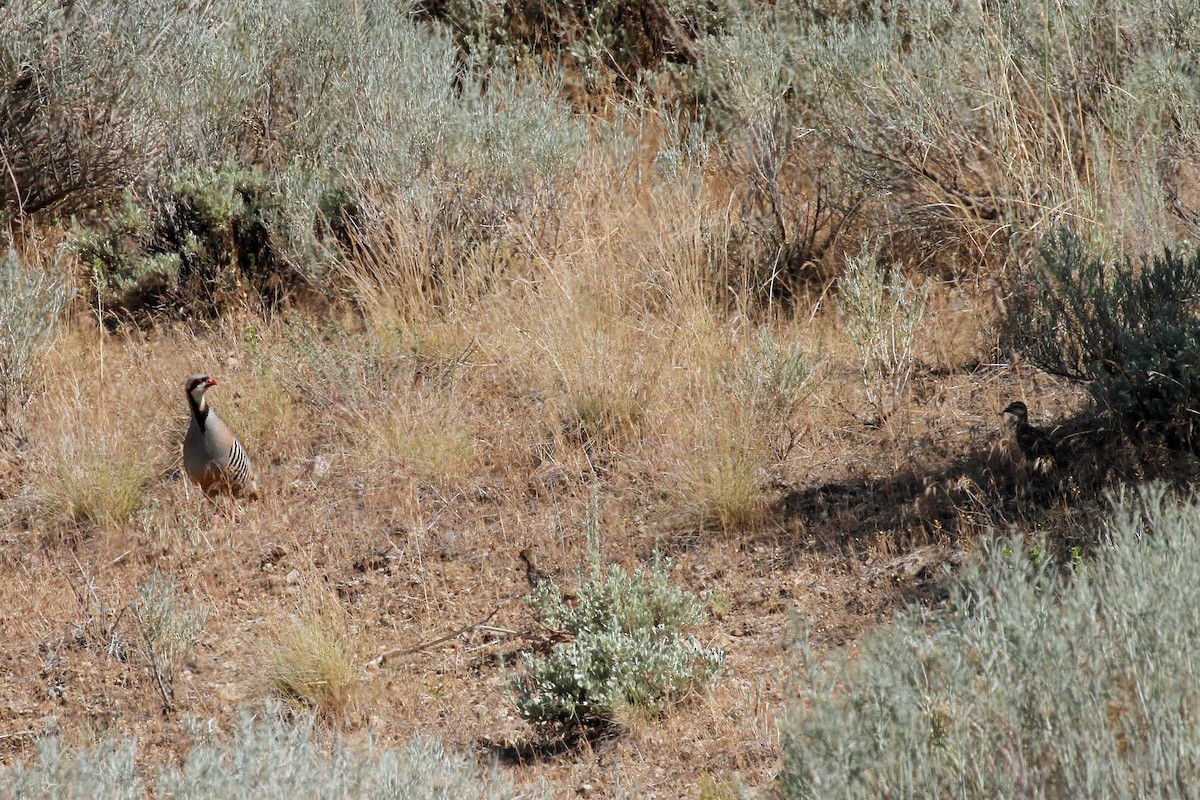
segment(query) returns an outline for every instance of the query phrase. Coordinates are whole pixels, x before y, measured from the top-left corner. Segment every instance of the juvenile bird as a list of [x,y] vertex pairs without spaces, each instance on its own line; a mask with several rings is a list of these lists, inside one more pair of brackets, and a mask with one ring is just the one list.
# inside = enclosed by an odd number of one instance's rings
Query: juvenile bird
[[258,489],[252,466],[243,446],[207,402],[205,394],[210,387],[217,385],[217,381],[204,374],[196,374],[186,379],[186,393],[191,413],[190,424],[183,443],[183,462],[186,473],[209,495],[227,493],[236,496],[258,497]]
[[519,551],[518,556],[525,570],[527,581],[531,590],[537,589],[542,583],[553,582],[553,576],[538,566],[535,553],[531,547],[525,547]]
[[1001,412],[1014,429],[1017,445],[1027,461],[1043,468],[1056,465],[1055,446],[1049,436],[1041,429],[1028,423],[1028,408],[1023,401],[1013,401]]

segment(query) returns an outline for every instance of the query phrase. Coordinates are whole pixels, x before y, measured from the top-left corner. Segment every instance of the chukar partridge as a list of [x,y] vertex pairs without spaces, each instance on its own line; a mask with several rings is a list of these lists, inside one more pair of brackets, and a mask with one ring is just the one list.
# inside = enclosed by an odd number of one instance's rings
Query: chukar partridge
[[183,461],[185,470],[190,478],[200,485],[206,494],[228,493],[237,496],[258,497],[258,489],[250,461],[242,445],[206,401],[205,394],[210,387],[217,385],[217,381],[204,374],[196,374],[186,380],[186,392],[191,414],[189,426],[183,444]]
[[1042,430],[1028,423],[1028,408],[1024,402],[1014,401],[1001,412],[1014,429],[1017,445],[1026,460],[1030,463],[1041,467],[1054,466],[1056,462],[1055,447],[1050,437]]

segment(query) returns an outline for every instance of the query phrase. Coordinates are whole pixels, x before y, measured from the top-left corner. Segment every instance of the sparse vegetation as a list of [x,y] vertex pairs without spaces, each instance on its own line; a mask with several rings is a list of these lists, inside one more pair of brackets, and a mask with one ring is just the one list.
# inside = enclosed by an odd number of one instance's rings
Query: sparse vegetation
[[180,607],[175,591],[174,581],[155,572],[139,587],[139,597],[129,606],[141,636],[143,654],[153,682],[166,710],[173,711],[175,707],[175,682],[178,672],[192,651],[207,620],[208,612],[201,606],[186,608]]
[[700,373],[690,387],[696,404],[690,419],[673,421],[685,433],[679,437],[684,449],[679,459],[674,502],[689,524],[716,525],[727,531],[749,528],[763,519],[770,499],[770,488],[799,441],[804,407],[810,401],[822,364],[799,343],[782,343],[769,326],[762,326],[756,331],[730,343],[728,351],[717,354],[703,352],[705,342],[696,354]]
[[[1028,532],[1049,559],[1092,577],[1106,490],[1161,478],[1183,487],[1197,482],[1196,242],[1200,237],[1200,11],[1184,1],[905,0],[776,4],[686,0],[505,3],[498,0],[206,0],[202,3],[0,0],[0,246],[0,400],[0,765],[35,760],[40,741],[60,743],[51,780],[76,781],[81,797],[111,773],[134,795],[163,794],[165,764],[213,796],[237,795],[233,784],[303,795],[310,780],[368,795],[407,756],[370,747],[426,735],[477,746],[518,795],[769,794],[783,765],[792,613],[808,623],[812,657],[835,657],[907,602],[935,610],[947,595],[945,567],[964,564],[994,530]],[[181,475],[180,440],[189,421],[180,379],[203,370],[221,382],[213,403],[246,445],[263,489],[261,499],[207,498]],[[292,730],[192,742],[186,720],[225,730],[266,699],[313,723],[291,749]],[[1054,447],[1053,469],[1030,469],[998,411],[1020,399]],[[865,691],[848,671],[841,697]],[[209,612],[200,638],[194,599]],[[1143,757],[1125,740],[1117,760]]]
[[866,248],[863,253],[850,259],[841,280],[841,306],[849,337],[858,354],[867,400],[880,423],[903,405],[916,360],[915,346],[929,294],[928,287],[918,288],[902,272],[898,263],[885,270],[877,263],[878,249]]

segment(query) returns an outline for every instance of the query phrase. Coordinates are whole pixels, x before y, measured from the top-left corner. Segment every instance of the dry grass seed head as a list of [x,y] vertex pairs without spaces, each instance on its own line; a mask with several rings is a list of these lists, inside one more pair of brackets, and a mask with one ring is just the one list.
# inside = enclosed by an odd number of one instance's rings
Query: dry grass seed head
[[407,393],[404,397],[395,397],[363,419],[358,429],[358,439],[367,445],[359,451],[360,469],[369,471],[384,470],[383,480],[388,481],[398,467],[403,468],[420,484],[452,485],[467,479],[478,470],[481,460],[478,428],[458,394],[435,388],[420,388]]
[[[34,434],[41,442],[41,454],[35,465],[35,495],[41,515],[54,527],[92,526],[111,532],[133,517],[148,500],[148,488],[156,474],[173,460],[166,445],[170,443],[168,401],[154,381],[147,381],[139,358],[117,360],[102,374],[100,352],[74,336],[72,341],[57,349],[48,368],[53,389],[39,399]],[[141,343],[131,342],[126,346],[139,349]]]
[[586,298],[575,303],[552,295],[543,305],[541,317],[535,322],[524,358],[532,374],[534,384],[550,398],[564,428],[585,439],[600,438],[611,440],[627,434],[636,436],[645,412],[645,407],[662,368],[656,352],[661,346],[632,320],[596,307]]

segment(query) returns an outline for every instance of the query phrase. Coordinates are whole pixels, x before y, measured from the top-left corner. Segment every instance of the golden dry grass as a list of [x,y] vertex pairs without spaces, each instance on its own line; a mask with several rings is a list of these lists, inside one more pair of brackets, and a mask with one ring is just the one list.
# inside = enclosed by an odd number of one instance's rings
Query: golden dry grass
[[327,601],[326,608],[309,609],[283,620],[272,622],[260,646],[263,676],[268,688],[284,699],[301,707],[313,710],[326,719],[338,719],[350,713],[356,701],[362,677],[362,659],[356,643],[341,609]]
[[[611,797],[638,786],[666,797],[722,797],[741,782],[765,790],[779,766],[779,726],[785,707],[793,617],[800,617],[818,647],[841,647],[884,616],[921,583],[895,564],[918,546],[963,547],[987,523],[952,485],[954,459],[986,452],[1003,434],[994,413],[1013,397],[1037,396],[1042,414],[1062,416],[1079,400],[1029,371],[981,370],[992,299],[968,289],[939,288],[921,342],[920,365],[897,428],[871,428],[853,353],[830,303],[819,298],[793,310],[759,309],[730,291],[716,258],[720,208],[688,188],[657,183],[624,197],[585,172],[552,247],[530,236],[503,280],[469,259],[458,285],[432,287],[417,279],[428,243],[400,224],[346,267],[356,286],[355,306],[323,313],[302,309],[264,319],[248,313],[202,325],[112,336],[80,323],[60,337],[28,413],[26,447],[15,452],[17,490],[0,492],[0,710],[5,760],[29,754],[34,735],[52,728],[141,734],[146,762],[177,758],[184,715],[228,723],[239,709],[280,693],[346,727],[393,744],[419,731],[499,756],[518,783]],[[521,599],[528,587],[518,552],[533,547],[542,567],[570,582],[587,555],[587,516],[599,508],[602,555],[631,567],[657,549],[674,557],[678,583],[711,594],[714,617],[700,636],[730,652],[723,681],[659,719],[631,718],[618,740],[549,758],[534,752],[506,688],[517,656],[536,632]],[[99,642],[102,620],[70,590],[88,583],[103,607],[120,608],[155,569],[175,578],[181,603],[203,604],[212,614],[175,687],[178,715],[164,718],[147,677],[115,660]],[[179,446],[187,421],[182,379],[201,370],[219,379],[210,400],[246,444],[267,491],[258,503],[212,504],[178,474]],[[737,371],[757,361],[761,330],[823,364],[795,408],[772,416],[780,400]],[[104,535],[46,536],[88,518]]]

